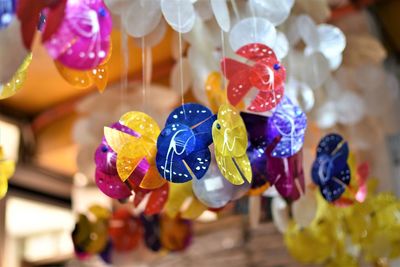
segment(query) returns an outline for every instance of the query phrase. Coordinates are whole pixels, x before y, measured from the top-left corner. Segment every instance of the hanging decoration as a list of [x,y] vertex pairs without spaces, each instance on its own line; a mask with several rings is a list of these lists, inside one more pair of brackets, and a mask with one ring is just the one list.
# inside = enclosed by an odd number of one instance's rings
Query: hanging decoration
[[250,100],[250,103],[246,103],[246,107],[249,111],[260,112],[264,112],[272,109],[277,106],[283,97],[284,91],[284,84],[286,76],[285,68],[281,65],[272,49],[265,45],[254,43],[242,47],[236,51],[237,55],[242,57],[246,60],[251,61],[246,64],[240,62],[229,58],[222,59],[221,64],[221,69],[229,81],[227,92],[229,102],[235,106],[248,94],[253,87],[258,90],[256,96]]
[[[84,214],[79,214],[78,220],[72,233],[72,238],[74,245],[76,253],[78,257],[84,259],[90,254],[95,254],[103,252],[106,248],[108,241],[108,221],[110,214],[107,210],[101,207],[96,206],[92,206],[88,211],[88,215]],[[89,213],[93,219],[89,219]]]
[[[368,188],[368,195],[364,203],[356,202],[345,209],[339,206],[333,205],[325,201],[318,192],[317,196],[318,204],[316,216],[310,225],[306,227],[300,226],[294,222],[290,222],[289,226],[285,234],[285,242],[288,249],[292,256],[301,263],[310,264],[323,264],[323,266],[352,266],[357,267],[360,260],[379,266],[379,262],[386,262],[399,256],[400,252],[397,245],[400,239],[396,229],[400,226],[398,219],[395,219],[400,210],[399,200],[394,196],[390,194],[383,193],[375,194],[375,183],[369,183]],[[332,244],[336,244],[333,248],[332,249]]]
[[193,179],[201,179],[206,173],[211,161],[211,155],[208,147],[212,143],[211,126],[216,118],[208,108],[199,104],[184,104],[173,111],[168,117],[164,128],[157,141],[157,168],[162,177],[171,182],[176,183],[183,183]]
[[84,261],[97,254],[107,263],[112,263],[112,258],[111,256],[113,251],[122,252],[129,252],[137,248],[143,242],[151,251],[181,251],[187,248],[191,241],[192,237],[192,225],[191,221],[183,219],[179,216],[172,218],[166,215],[155,215],[151,216],[143,214],[139,216],[132,213],[130,209],[123,207],[118,208],[112,213],[105,208],[96,205],[90,207],[86,214],[79,214],[75,228],[72,234],[72,238],[75,249],[75,254],[79,259]]
[[248,142],[246,127],[238,111],[232,106],[228,104],[225,104],[220,106],[217,119],[212,126],[212,135],[214,143],[216,160],[219,168],[222,174],[227,180],[236,185],[242,184],[246,181],[251,184],[252,178],[252,172],[249,159],[246,153]]
[[319,186],[322,195],[327,201],[332,202],[340,198],[345,191],[346,187],[350,184],[351,173],[347,162],[349,155],[349,148],[347,143],[340,135],[334,134],[330,134],[321,139],[317,149],[317,155],[312,167],[312,179],[315,184]]
[[82,70],[89,70],[98,67],[107,57],[110,51],[111,43],[111,35],[112,25],[111,16],[108,11],[102,0],[91,1],[93,0],[74,1],[68,0],[65,7],[65,17],[58,29],[45,43],[46,48],[51,57],[57,60],[67,67]]
[[123,182],[128,181],[144,189],[153,189],[158,188],[163,185],[166,181],[161,178],[158,174],[155,163],[156,149],[156,141],[160,131],[159,127],[156,121],[145,113],[133,111],[126,113],[120,118],[119,125],[120,129],[115,129],[108,127],[104,127],[104,135],[107,142],[113,151],[117,153],[117,171],[120,178]]
[[253,177],[252,179],[251,186],[250,194],[255,195],[259,195],[263,193],[270,186],[268,174],[266,169],[267,167],[267,150],[269,143],[267,137],[268,124],[269,118],[265,116],[258,115],[250,113],[241,112],[241,116],[246,126],[248,135],[249,143],[247,150],[247,154],[249,158],[251,165]]
[[[329,134],[320,141],[311,171],[312,181],[320,190],[306,184],[303,166],[304,140],[308,121],[305,112],[309,112],[319,128],[331,128],[337,124],[354,126],[367,115],[379,119],[388,113],[371,95],[387,77],[375,69],[340,65],[351,57],[343,57],[347,39],[338,27],[323,23],[317,25],[308,15],[298,14],[298,6],[305,8],[305,1],[256,0],[242,1],[211,0],[207,1],[173,0],[105,0],[58,0],[44,1],[18,0],[2,0],[0,4],[0,48],[5,62],[0,71],[0,99],[12,96],[21,88],[32,57],[31,50],[35,35],[40,32],[42,42],[60,74],[68,83],[78,88],[97,87],[101,93],[107,85],[111,43],[112,22],[110,11],[121,16],[121,27],[139,43],[145,54],[164,37],[168,25],[179,34],[174,36],[173,56],[177,63],[171,71],[172,92],[180,91],[183,103],[163,120],[177,100],[166,92],[164,98],[159,91],[149,100],[165,125],[161,131],[152,113],[143,105],[148,114],[135,111],[125,113],[119,121],[104,129],[104,135],[95,152],[95,181],[101,192],[127,205],[112,212],[93,206],[86,215],[81,213],[72,236],[77,256],[82,260],[96,253],[110,264],[110,251],[126,252],[136,249],[142,240],[151,251],[181,251],[189,245],[192,234],[192,222],[206,212],[216,212],[244,195],[262,195],[267,189],[275,192],[271,207],[274,218],[285,235],[286,244],[294,257],[305,263],[323,263],[329,266],[357,266],[357,257],[349,253],[347,234],[365,259],[372,262],[399,256],[398,200],[389,194],[374,194],[371,189],[368,163],[357,164],[347,144],[339,134]],[[2,160],[0,164],[0,199],[6,193],[9,178],[14,170],[14,162]],[[107,125],[123,112],[114,110],[115,100],[105,104],[107,108],[95,115],[103,118],[101,125]],[[200,104],[185,104],[184,97],[190,89],[197,100],[208,104],[210,108]],[[150,76],[147,71],[143,83],[143,94],[150,93],[146,88]],[[97,144],[100,139],[86,134],[87,142]],[[143,68],[147,70],[151,57],[147,56]],[[387,100],[391,99],[388,88],[382,95]],[[129,102],[135,102],[139,94],[131,94]],[[296,15],[289,16],[296,1]],[[121,110],[135,110],[128,103]],[[89,109],[101,104],[93,100]],[[94,125],[87,123],[82,132]],[[171,101],[166,109],[163,101]],[[360,82],[359,76],[367,77]],[[377,61],[382,64],[382,55]]]

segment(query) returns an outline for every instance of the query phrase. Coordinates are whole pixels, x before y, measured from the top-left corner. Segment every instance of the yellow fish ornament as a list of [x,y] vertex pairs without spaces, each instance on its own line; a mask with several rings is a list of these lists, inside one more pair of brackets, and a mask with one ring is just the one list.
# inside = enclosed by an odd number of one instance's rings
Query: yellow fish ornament
[[221,172],[224,177],[233,184],[240,185],[246,180],[251,184],[252,176],[252,172],[250,162],[246,152],[248,144],[247,131],[244,123],[238,111],[232,106],[228,104],[224,104],[220,106],[217,119],[214,123],[212,129],[212,133],[215,150],[216,161]]

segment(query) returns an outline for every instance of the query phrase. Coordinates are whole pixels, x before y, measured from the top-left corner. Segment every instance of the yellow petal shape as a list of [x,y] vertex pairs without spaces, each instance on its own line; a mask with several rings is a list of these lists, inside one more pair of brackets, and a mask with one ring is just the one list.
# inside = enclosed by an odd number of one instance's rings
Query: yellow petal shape
[[56,67],[59,73],[64,79],[66,81],[71,85],[77,88],[84,89],[91,87],[93,85],[93,81],[89,75],[90,71],[81,71],[69,68],[57,61],[54,61]]
[[130,135],[119,130],[108,127],[104,127],[104,135],[106,140],[108,144],[113,150],[114,152],[119,153],[124,145],[127,143],[131,143],[137,142],[138,138]]
[[65,66],[61,63],[55,60],[54,62],[57,69],[61,76],[71,85],[77,88],[84,89],[94,86],[97,86],[98,91],[102,93],[105,89],[107,85],[108,81],[109,74],[108,62],[111,56],[112,52],[112,48],[110,46],[110,51],[107,56],[104,60],[98,67],[91,70],[82,71],[69,68]]
[[71,85],[77,88],[84,89],[91,87],[95,85],[100,92],[103,92],[107,85],[108,81],[108,64],[106,63],[99,65],[98,67],[91,70],[83,71],[72,69],[65,66],[58,61],[54,61],[56,67],[61,76]]
[[147,154],[142,145],[136,140],[133,142],[129,142],[124,144],[120,150],[117,155],[117,163],[116,161],[117,171],[119,176],[122,181],[125,182],[143,159]]
[[151,190],[156,189],[164,185],[167,181],[166,179],[162,178],[158,171],[156,166],[153,164],[151,164],[149,169],[145,176],[141,182],[139,186],[144,189],[148,189]]
[[91,77],[93,84],[97,86],[98,91],[102,93],[105,89],[107,85],[108,81],[108,64],[103,64],[105,65],[101,65],[94,69],[90,71],[89,72],[89,77]]
[[245,179],[250,183],[252,179],[252,172],[250,162],[246,153],[248,143],[247,132],[245,125],[238,111],[232,106],[228,104],[223,104],[218,111],[218,118],[214,123],[212,129],[212,133],[214,144],[217,164],[223,176],[233,184],[238,185],[243,184]]
[[160,133],[160,129],[156,121],[148,115],[142,112],[135,111],[131,111],[124,114],[120,119],[120,123],[126,126],[139,133],[141,136],[150,138],[155,144]]
[[5,84],[0,84],[0,99],[4,99],[12,96],[18,92],[18,91],[22,86],[26,78],[27,70],[32,60],[32,53],[30,53],[25,59],[19,68],[10,81]]

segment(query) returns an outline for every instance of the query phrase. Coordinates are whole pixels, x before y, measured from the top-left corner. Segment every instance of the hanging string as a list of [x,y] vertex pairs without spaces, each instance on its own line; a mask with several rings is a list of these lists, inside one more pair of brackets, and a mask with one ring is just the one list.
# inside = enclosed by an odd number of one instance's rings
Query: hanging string
[[141,39],[142,53],[142,111],[145,112],[146,102],[146,86],[147,88],[146,75],[147,72],[146,67],[146,55],[145,48],[146,50],[145,43],[145,37],[142,37]]
[[[221,45],[222,59],[226,59],[225,58],[226,56],[225,49],[225,42],[224,33],[222,29],[220,29],[221,37]],[[226,84],[226,80],[227,82],[225,75],[222,75],[222,81],[223,89],[225,92],[225,103],[228,103],[227,91]],[[223,60],[223,73],[226,74],[226,64],[225,60]]]
[[232,7],[235,15],[238,21],[239,19],[240,21],[240,16],[238,7],[236,1],[237,0],[231,0]]
[[[186,113],[184,105],[184,97],[183,78],[183,57],[182,52],[183,54],[182,41],[182,34],[180,31],[178,34],[179,52],[179,61],[180,81],[181,99],[181,103],[182,105],[185,118],[186,120]],[[181,11],[179,6],[178,13],[178,22],[180,26],[181,24]]]
[[257,32],[258,32],[257,30],[256,15],[254,8],[254,6],[252,5],[250,5],[250,9],[253,20],[253,31],[255,39],[257,40]]
[[[129,61],[128,37],[127,33],[124,29],[124,27],[121,27],[121,44],[122,66],[121,84],[120,95],[120,111],[122,114],[125,110],[124,109],[126,99],[128,83]],[[121,24],[122,22],[122,15],[121,17]]]

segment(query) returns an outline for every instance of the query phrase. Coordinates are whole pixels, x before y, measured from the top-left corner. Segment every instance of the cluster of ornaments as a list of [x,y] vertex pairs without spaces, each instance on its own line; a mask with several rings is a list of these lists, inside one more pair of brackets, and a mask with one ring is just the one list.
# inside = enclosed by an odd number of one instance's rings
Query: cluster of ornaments
[[62,77],[73,86],[81,88],[87,88],[95,85],[101,92],[105,89],[108,77],[108,70],[107,63],[111,53],[111,41],[112,21],[110,13],[102,0],[66,0],[44,1],[16,0],[5,0],[0,3],[0,35],[2,40],[0,48],[8,53],[4,55],[3,63],[7,69],[1,70],[0,83],[0,99],[12,96],[20,89],[25,79],[27,70],[32,59],[31,50],[36,33],[41,32],[41,41],[50,57],[54,59],[54,63]]
[[[377,180],[370,179],[364,192],[369,192],[362,202],[358,201],[344,208],[340,205],[333,205],[323,199],[319,193],[315,195],[317,206],[314,219],[307,225],[301,225],[296,220],[289,223],[284,236],[286,245],[292,256],[298,261],[305,264],[318,264],[324,266],[347,266],[356,267],[361,266],[361,262],[379,266],[379,262],[388,262],[391,267],[398,264],[390,262],[399,257],[400,253],[398,243],[400,239],[398,232],[400,225],[398,218],[400,211],[400,201],[394,195],[387,193],[376,193]],[[355,169],[354,160],[349,160],[350,169],[356,171],[352,175],[357,180],[367,176],[365,166],[361,165]]]
[[[134,111],[124,114],[118,122],[104,128],[104,137],[95,154],[96,171],[95,180],[100,190],[112,199],[125,200],[132,197],[135,206],[146,200],[144,213],[148,215],[158,214],[164,211],[175,216],[184,214],[185,218],[196,218],[205,210],[222,208],[228,203],[246,194],[260,194],[271,185],[275,187],[283,197],[297,200],[305,191],[301,149],[303,145],[307,119],[303,111],[284,95],[285,68],[281,65],[273,50],[266,45],[254,43],[243,46],[236,53],[246,59],[246,64],[230,58],[222,58],[221,68],[228,81],[227,89],[221,88],[221,77],[216,73],[211,74],[206,88],[212,110],[203,105],[195,103],[183,104],[172,111],[166,120],[165,125],[160,127],[157,122],[145,113]],[[185,212],[180,209],[187,198],[192,198],[191,203]]]
[[186,220],[179,217],[175,218],[171,218],[165,215],[134,215],[128,208],[119,208],[112,212],[105,208],[96,205],[90,207],[86,213],[79,214],[75,227],[72,233],[72,238],[77,258],[83,261],[88,259],[97,254],[105,263],[113,263],[113,252],[129,252],[135,250],[141,243],[150,250],[155,252],[162,251],[169,251],[174,252],[183,250],[190,244],[192,237],[192,224],[190,220]]

